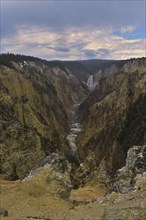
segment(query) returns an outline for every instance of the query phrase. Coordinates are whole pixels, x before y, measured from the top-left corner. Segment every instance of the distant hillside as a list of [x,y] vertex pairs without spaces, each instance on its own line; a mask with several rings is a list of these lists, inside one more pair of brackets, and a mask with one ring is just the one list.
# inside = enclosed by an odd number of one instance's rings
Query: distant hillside
[[90,74],[94,74],[99,70],[107,67],[112,63],[117,61],[111,60],[106,60],[94,59],[92,60],[83,60],[79,62],[85,66],[83,67],[86,67],[90,73]]
[[69,70],[73,72],[76,77],[82,81],[87,82],[87,80],[90,74],[91,74],[88,68],[85,67],[87,66],[85,66],[79,61],[64,61],[60,62],[60,63],[66,66]]

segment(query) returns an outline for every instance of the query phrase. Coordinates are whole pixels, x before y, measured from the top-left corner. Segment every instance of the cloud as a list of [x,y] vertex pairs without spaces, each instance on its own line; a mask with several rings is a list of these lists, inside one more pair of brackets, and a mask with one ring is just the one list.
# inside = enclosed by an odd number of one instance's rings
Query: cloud
[[41,48],[42,46],[42,48],[46,48],[56,51],[63,52],[67,52],[72,51],[68,48],[57,46],[56,47],[54,46],[55,47],[49,46],[45,45],[47,44],[44,44],[37,46]]
[[98,48],[100,49],[95,50],[97,49],[93,50],[95,49],[87,49],[83,50],[85,57],[89,59],[104,58],[102,57],[106,58],[110,58],[111,54],[110,56],[110,50],[105,48]]
[[133,57],[140,57],[145,56],[144,46],[144,39],[125,39],[124,37],[115,35],[114,30],[111,26],[103,28],[96,29],[92,28],[67,28],[62,31],[58,30],[58,31],[47,28],[49,27],[29,26],[18,26],[15,34],[11,34],[10,36],[4,37],[1,41],[2,52],[6,52],[19,53],[35,56],[51,60],[58,59],[66,60],[85,59],[90,59],[94,58],[103,59],[125,59]]
[[97,54],[104,55],[109,55],[110,52],[109,49],[103,48],[101,48],[97,50]]
[[63,1],[64,0],[59,1],[49,0],[50,1],[32,0],[27,1],[23,0],[1,0],[1,35],[4,36],[15,32],[17,26],[25,25],[47,27],[54,30],[63,30],[71,27],[74,28],[86,28],[84,27],[93,28],[100,28],[104,26],[108,26],[112,25],[114,28],[125,27],[129,24],[133,26],[136,24],[140,25],[144,25],[145,21],[145,0],[137,1],[139,0],[119,1],[112,0],[100,1]]
[[120,32],[123,33],[131,33],[135,31],[136,27],[131,25],[126,26],[122,27],[121,26]]
[[48,59],[88,59],[92,58],[109,59],[121,59],[144,56],[144,48],[145,16],[145,0],[137,1],[139,0],[119,1],[112,0],[100,1],[86,1],[82,0],[78,1],[65,0],[51,1],[31,0],[27,1],[23,0],[1,0],[1,48],[2,52],[8,52],[19,53],[42,57]]

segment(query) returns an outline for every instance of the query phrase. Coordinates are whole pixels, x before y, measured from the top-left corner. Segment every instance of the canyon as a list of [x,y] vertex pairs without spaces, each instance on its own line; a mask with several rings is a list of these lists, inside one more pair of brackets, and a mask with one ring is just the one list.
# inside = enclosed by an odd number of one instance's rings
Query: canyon
[[[67,61],[48,61],[28,56],[9,54],[1,54],[0,65],[0,126],[1,136],[0,141],[1,153],[1,164],[0,168],[2,189],[2,208],[8,210],[9,214],[5,219],[111,219],[115,216],[119,219],[144,219],[146,214],[145,200],[146,186],[145,182],[146,160],[146,58],[142,58],[117,61],[111,60]],[[129,203],[136,198],[137,202]]]

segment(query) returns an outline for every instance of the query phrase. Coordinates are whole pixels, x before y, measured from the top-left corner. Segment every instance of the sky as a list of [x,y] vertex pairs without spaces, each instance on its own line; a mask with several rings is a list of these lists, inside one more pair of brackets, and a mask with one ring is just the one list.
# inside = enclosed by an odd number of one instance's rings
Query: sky
[[18,53],[38,57],[49,60],[73,60],[96,59],[126,59],[146,56],[145,52],[146,38],[146,23],[145,25],[146,4],[145,0],[81,0],[51,0],[0,0],[1,28],[0,36],[1,40],[1,53]]

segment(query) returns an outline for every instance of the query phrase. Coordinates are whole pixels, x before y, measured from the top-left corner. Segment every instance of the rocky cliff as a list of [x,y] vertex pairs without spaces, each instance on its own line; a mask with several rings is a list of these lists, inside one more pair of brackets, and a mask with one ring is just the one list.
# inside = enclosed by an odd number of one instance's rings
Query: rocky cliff
[[116,170],[125,165],[127,150],[133,145],[143,144],[146,127],[146,58],[142,58],[140,59],[133,59],[125,61],[118,61],[107,68],[101,70],[96,73],[98,80],[98,85],[96,88],[80,106],[78,112],[79,120],[83,128],[78,138],[78,144],[81,157],[85,159],[91,151],[95,154],[97,167],[103,159],[106,161],[107,168],[110,173],[114,173]]
[[114,178],[111,182],[110,190],[108,191],[114,191],[120,193],[127,193],[134,190],[137,191],[145,191],[146,189],[146,145],[142,145],[144,146],[134,146],[129,149],[127,153],[126,163],[125,166],[118,170]]
[[8,175],[14,178],[23,175],[31,169],[43,159],[47,155],[53,152],[62,152],[66,154],[67,150],[67,144],[66,137],[70,128],[69,113],[70,108],[73,104],[78,103],[81,99],[87,95],[86,89],[80,80],[78,80],[72,72],[60,64],[44,61],[37,58],[14,55],[6,54],[8,55],[1,55],[0,90],[0,122],[1,138],[0,142],[1,146],[1,163],[0,172]]

